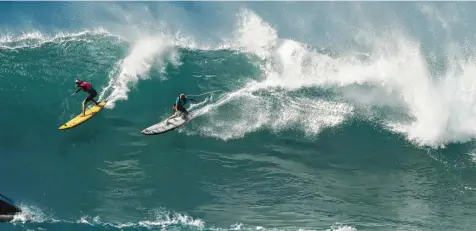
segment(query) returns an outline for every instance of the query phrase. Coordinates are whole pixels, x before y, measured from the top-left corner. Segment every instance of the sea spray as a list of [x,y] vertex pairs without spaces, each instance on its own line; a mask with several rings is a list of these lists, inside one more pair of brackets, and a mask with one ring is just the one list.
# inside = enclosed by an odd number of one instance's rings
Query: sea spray
[[[99,95],[100,100],[108,100],[107,108],[114,108],[116,101],[121,100],[127,100],[130,89],[132,87],[140,80],[149,78],[148,72],[153,65],[158,66],[161,73],[164,73],[166,62],[176,63],[178,56],[172,42],[167,38],[160,36],[142,38],[135,43],[129,55],[118,63],[116,68],[110,73],[110,79],[108,84]],[[110,92],[107,97],[105,95]]]

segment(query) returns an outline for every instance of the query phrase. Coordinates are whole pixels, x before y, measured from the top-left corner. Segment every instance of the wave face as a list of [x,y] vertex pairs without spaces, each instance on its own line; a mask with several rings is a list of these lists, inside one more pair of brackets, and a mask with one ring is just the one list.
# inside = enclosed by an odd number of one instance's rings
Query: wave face
[[[141,3],[85,2],[57,3],[35,2],[31,3],[0,3],[0,109],[0,172],[3,193],[15,200],[24,212],[7,224],[1,224],[3,230],[363,230],[468,230],[476,225],[472,218],[474,201],[476,116],[474,6],[468,3],[437,3],[389,2],[381,3],[305,2],[299,3],[179,2]],[[73,95],[75,78],[90,81],[98,92],[98,100],[109,100],[106,109],[89,121],[71,130],[58,131],[59,126],[80,112],[84,93]],[[182,92],[198,101],[189,107],[199,115],[184,127],[160,136],[142,136],[139,131],[172,115],[172,105]]]

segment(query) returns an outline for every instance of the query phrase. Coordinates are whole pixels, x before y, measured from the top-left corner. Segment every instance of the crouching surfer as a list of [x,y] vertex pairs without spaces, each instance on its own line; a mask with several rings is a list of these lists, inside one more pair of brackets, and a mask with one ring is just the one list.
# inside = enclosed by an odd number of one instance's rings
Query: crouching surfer
[[179,112],[182,112],[182,118],[186,120],[189,114],[187,110],[185,108],[185,103],[186,105],[189,99],[191,101],[195,103],[197,102],[194,99],[188,98],[183,94],[180,94],[179,98],[178,96],[175,103],[174,105],[173,103],[173,113],[174,113],[169,119],[177,115],[178,115]]
[[81,90],[87,93],[89,93],[88,94],[87,98],[83,101],[82,106],[82,113],[84,117],[85,115],[85,109],[86,105],[89,101],[93,101],[96,105],[100,104],[94,99],[97,95],[97,93],[96,91],[89,82],[86,82],[82,80],[78,79],[74,82],[76,83],[76,87],[79,88],[71,95],[74,95]]

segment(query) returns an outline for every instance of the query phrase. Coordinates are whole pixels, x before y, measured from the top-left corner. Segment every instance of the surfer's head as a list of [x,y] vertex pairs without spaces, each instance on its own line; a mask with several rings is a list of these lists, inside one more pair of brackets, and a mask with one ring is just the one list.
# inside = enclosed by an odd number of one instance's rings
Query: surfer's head
[[181,100],[185,99],[185,95],[184,94],[180,94],[180,99],[183,99]]
[[76,79],[75,81],[76,85],[78,85],[82,83],[83,81],[79,79]]

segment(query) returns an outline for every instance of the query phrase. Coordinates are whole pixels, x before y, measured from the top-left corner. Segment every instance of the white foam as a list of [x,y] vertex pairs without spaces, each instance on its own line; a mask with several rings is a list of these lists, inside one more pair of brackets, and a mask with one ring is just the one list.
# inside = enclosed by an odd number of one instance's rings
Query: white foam
[[120,40],[122,39],[120,36],[111,34],[108,31],[101,27],[96,28],[88,30],[88,29],[75,32],[60,32],[53,35],[49,35],[38,31],[34,31],[17,34],[7,34],[0,37],[0,48],[7,49],[32,48],[36,48],[41,46],[46,43],[61,43],[75,41],[86,41],[88,42],[95,38],[93,36],[104,36],[113,37]]
[[328,231],[357,231],[357,229],[351,226],[345,225],[334,225],[336,226],[332,226],[331,229],[326,230]]
[[[277,132],[282,130],[298,128],[310,136],[319,133],[323,127],[330,127],[339,124],[352,113],[352,106],[345,103],[306,97],[297,98],[286,95],[286,91],[264,96],[258,96],[259,92],[273,92],[273,88],[277,87],[284,88],[288,91],[299,89],[313,83],[319,83],[323,80],[304,76],[302,69],[303,54],[307,52],[304,47],[296,42],[288,40],[282,41],[278,40],[276,31],[272,27],[251,11],[245,10],[240,12],[234,41],[232,47],[259,56],[262,60],[263,81],[251,81],[243,88],[226,95],[219,101],[200,109],[201,114],[209,112],[220,107],[228,107],[221,111],[215,111],[206,117],[206,124],[200,127],[198,131],[189,131],[189,134],[197,134],[214,137],[225,140],[240,138],[251,132],[263,129],[269,129]],[[326,56],[320,56],[324,59],[331,59]]]
[[260,57],[265,58],[269,56],[271,50],[275,47],[277,38],[277,34],[275,30],[268,24],[255,14],[244,8],[238,15],[238,19],[235,33],[235,37],[232,43],[234,48],[240,49],[246,52],[252,53]]
[[[251,226],[240,223],[234,224],[227,228],[222,228],[210,226],[206,226],[205,221],[185,214],[173,212],[169,212],[163,209],[155,209],[150,211],[150,219],[146,219],[132,222],[119,222],[101,219],[100,215],[93,216],[85,215],[76,220],[65,220],[52,218],[50,214],[45,214],[39,207],[28,205],[20,205],[23,212],[15,217],[12,223],[21,225],[31,223],[57,223],[78,224],[82,224],[96,227],[100,226],[105,227],[112,227],[117,229],[132,228],[144,228],[152,230],[159,228],[164,229],[174,229],[175,226],[183,226],[203,230],[203,229],[220,231],[233,230],[242,230],[246,231],[257,230],[279,230],[274,228],[268,228],[261,226]],[[336,224],[327,229],[329,231],[356,231],[356,229],[348,225]],[[301,229],[297,229],[297,231],[313,231],[315,230]]]
[[[449,61],[447,72],[440,76],[434,76],[420,46],[420,42],[399,29],[394,29],[376,34],[366,34],[363,30],[356,38],[356,42],[363,42],[365,57],[360,53],[348,53],[333,57],[318,52],[301,43],[291,40],[279,39],[276,32],[271,26],[250,10],[245,10],[239,14],[241,18],[236,29],[235,40],[232,47],[261,57],[262,81],[253,81],[235,93],[236,100],[226,100],[235,106],[232,119],[228,118],[226,122],[211,114],[208,122],[200,128],[200,134],[226,139],[242,137],[245,133],[264,128],[279,130],[288,127],[297,127],[295,121],[300,121],[307,126],[297,126],[307,134],[318,133],[323,125],[335,126],[350,116],[353,107],[387,106],[408,115],[404,118],[385,118],[384,126],[395,132],[404,134],[408,139],[416,144],[435,147],[450,142],[464,142],[476,136],[476,92],[474,92],[476,68],[473,58],[465,59],[460,53],[469,51],[456,43],[448,44],[446,53]],[[339,94],[339,98],[332,100],[322,100],[306,97],[298,105],[307,110],[295,110],[287,103],[267,103],[274,100],[292,102],[294,98],[280,100],[291,92],[311,87],[315,89],[327,89]],[[283,93],[258,99],[253,93],[260,92],[273,92],[277,89]],[[309,105],[317,105],[320,109],[310,109]],[[362,36],[373,39],[360,40]],[[337,121],[330,124],[324,121]]]
[[316,99],[304,98],[294,99],[285,95],[281,96],[277,96],[278,100],[265,100],[255,96],[250,92],[243,91],[228,95],[217,103],[208,105],[200,109],[201,114],[222,107],[227,107],[227,110],[215,111],[205,117],[206,122],[206,126],[200,126],[199,130],[189,133],[213,137],[224,140],[235,139],[243,137],[248,133],[262,129],[269,129],[275,132],[291,128],[295,129],[297,128],[305,132],[305,134],[311,137],[319,133],[322,128],[334,126],[341,123],[347,115],[352,113],[352,107],[346,104]]
[[34,222],[38,223],[45,222],[57,222],[59,221],[46,214],[38,207],[33,205],[29,205],[21,204],[19,206],[22,211],[22,212],[15,215],[14,218],[11,222],[14,223],[21,223]]
[[150,229],[157,227],[162,227],[162,228],[175,225],[183,225],[195,227],[200,228],[204,228],[204,223],[202,220],[193,218],[187,215],[177,213],[173,213],[159,212],[155,211],[154,214],[154,219],[135,222],[124,222],[126,223],[118,222],[112,222],[102,221],[99,216],[91,217],[87,216],[81,217],[77,223],[87,224],[92,226],[97,225],[102,225],[109,226],[121,229],[124,228],[135,228],[142,227]]

